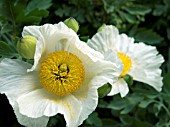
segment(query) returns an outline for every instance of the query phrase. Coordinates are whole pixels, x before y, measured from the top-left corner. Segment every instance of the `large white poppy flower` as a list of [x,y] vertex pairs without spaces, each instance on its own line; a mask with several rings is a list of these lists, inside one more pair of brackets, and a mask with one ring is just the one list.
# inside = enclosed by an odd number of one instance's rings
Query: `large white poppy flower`
[[[147,45],[143,43],[134,43],[134,39],[127,36],[127,35],[123,34],[119,34],[117,28],[111,25],[108,25],[100,32],[94,35],[91,40],[88,40],[87,44],[91,47],[100,52],[106,56],[107,56],[108,52],[117,52],[118,55],[124,66],[122,72],[119,77],[119,79],[116,83],[112,84],[112,89],[108,95],[113,95],[119,93],[120,93],[123,98],[128,92],[129,91],[127,83],[124,81],[123,76],[127,74],[131,75],[132,76],[134,80],[142,82],[147,84],[151,86],[157,90],[157,91],[161,91],[163,83],[162,84],[161,69],[159,69],[159,68],[164,61],[162,55],[158,55],[158,50],[157,52],[156,47]],[[109,61],[113,61],[111,57]]]
[[[54,25],[50,24],[46,24],[42,26],[32,26],[24,27],[22,35],[23,37],[28,35],[33,36],[37,38],[36,49],[34,57],[34,65],[18,60],[5,59],[0,62],[0,92],[6,94],[8,99],[14,110],[19,123],[25,126],[32,127],[46,127],[50,116],[53,116],[59,113],[64,115],[66,121],[67,127],[76,127],[81,124],[96,107],[98,102],[98,95],[97,91],[98,87],[108,82],[116,82],[121,72],[121,66],[119,62],[113,63],[109,61],[104,61],[104,56],[100,53],[91,48],[85,43],[80,41],[76,33],[61,22]],[[115,59],[117,59],[115,55]]]

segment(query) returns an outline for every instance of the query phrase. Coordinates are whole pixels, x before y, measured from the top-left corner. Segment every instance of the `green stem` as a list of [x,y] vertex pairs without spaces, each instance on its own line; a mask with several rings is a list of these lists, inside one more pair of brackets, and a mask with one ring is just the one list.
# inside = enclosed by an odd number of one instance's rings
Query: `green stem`
[[167,113],[170,118],[170,113],[168,109],[164,104],[159,102],[160,101],[153,101],[156,103],[160,104]]

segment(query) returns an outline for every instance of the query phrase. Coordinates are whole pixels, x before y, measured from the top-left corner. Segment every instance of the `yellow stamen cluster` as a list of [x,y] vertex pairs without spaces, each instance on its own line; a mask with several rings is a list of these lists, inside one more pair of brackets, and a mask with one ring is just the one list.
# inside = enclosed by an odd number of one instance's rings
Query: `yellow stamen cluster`
[[80,59],[75,55],[66,51],[61,50],[61,51],[54,52],[48,55],[41,64],[40,71],[40,81],[44,88],[53,93],[59,96],[63,96],[67,94],[69,94],[79,89],[83,82],[84,78],[84,67]]
[[121,52],[118,52],[118,55],[120,59],[124,66],[123,65],[123,70],[119,77],[121,78],[122,77],[127,74],[129,70],[132,66],[132,61],[130,57],[125,54]]

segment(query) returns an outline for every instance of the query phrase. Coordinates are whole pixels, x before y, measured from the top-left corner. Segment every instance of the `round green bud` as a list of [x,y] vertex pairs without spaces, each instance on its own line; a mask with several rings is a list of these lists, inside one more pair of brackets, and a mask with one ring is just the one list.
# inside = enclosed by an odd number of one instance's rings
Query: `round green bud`
[[33,36],[27,35],[25,36],[21,39],[22,40],[18,42],[17,45],[17,50],[22,57],[28,59],[33,59],[34,57],[36,46],[37,39]]
[[69,18],[64,21],[65,25],[66,25],[77,33],[79,29],[79,25],[77,21],[73,18],[71,18],[73,17]]
[[104,24],[98,28],[97,32],[99,32],[103,30],[106,26],[106,24]]
[[123,78],[129,86],[133,85],[133,77],[127,74],[123,77]]
[[99,98],[103,98],[104,97],[108,95],[106,94],[109,94],[112,88],[112,86],[108,83],[107,83],[102,86],[98,88],[98,92]]

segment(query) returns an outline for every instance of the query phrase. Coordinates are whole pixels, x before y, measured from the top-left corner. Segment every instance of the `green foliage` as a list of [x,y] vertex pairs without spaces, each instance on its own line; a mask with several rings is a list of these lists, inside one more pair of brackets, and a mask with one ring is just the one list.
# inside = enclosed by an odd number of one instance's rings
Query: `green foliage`
[[2,41],[0,41],[0,56],[3,57],[9,57],[9,58],[13,56],[15,56],[15,51],[11,48],[13,47],[11,47],[6,43]]
[[25,11],[27,15],[28,14],[32,11],[37,9],[40,10],[45,10],[49,8],[52,4],[51,1],[53,0],[43,0],[39,1],[35,0],[31,0],[26,7]]
[[[125,77],[129,84],[130,91],[126,97],[122,98],[118,95],[109,97],[105,95],[110,92],[110,86],[108,83],[98,90],[100,97],[98,106],[95,112],[94,111],[81,126],[84,127],[141,127],[170,127],[170,49],[170,4],[169,0],[152,1],[148,0],[91,0],[18,0],[0,0],[0,60],[4,58],[17,58],[21,59],[16,50],[16,44],[21,37],[21,33],[24,26],[31,25],[39,25],[47,23],[57,23],[71,17],[75,18],[78,22],[80,26],[78,33],[81,40],[85,42],[94,35],[102,24],[112,24],[119,28],[121,34],[123,32],[131,37],[135,38],[136,42],[143,42],[147,44],[157,46],[158,51],[164,56],[165,61],[162,67],[163,73],[162,72],[164,85],[162,92],[157,92],[152,88],[145,84],[137,82],[132,82],[131,77]],[[48,124],[48,127],[53,127],[58,126],[65,127],[65,122],[62,115],[58,115],[51,118]],[[20,126],[15,119],[13,126]],[[5,124],[0,120],[0,126]],[[34,61],[26,61],[31,63]]]
[[[118,122],[114,124],[116,125],[114,126],[131,126],[129,127],[137,126],[141,126],[151,127],[155,126],[160,127],[164,126],[165,122],[168,126],[169,124],[170,112],[169,107],[167,104],[169,105],[169,93],[165,94],[164,92],[160,93],[156,92],[156,91],[149,87],[144,89],[145,88],[139,87],[141,88],[135,88],[131,89],[132,93],[128,94],[125,98],[122,98],[118,95],[114,96],[109,102],[104,101],[104,99],[103,99],[99,101],[99,106],[97,107],[104,109],[111,109],[112,113],[109,116],[112,118],[118,117],[120,119],[114,119]],[[166,75],[164,82],[169,84],[170,86],[168,79],[169,75]],[[120,124],[119,120],[122,122]]]
[[62,116],[61,115],[57,115],[52,117],[51,117],[48,123],[47,127],[55,127],[56,125],[65,126],[66,123],[65,122]]
[[91,125],[95,127],[102,127],[102,122],[100,118],[98,117],[98,113],[97,112],[93,112],[86,121],[87,123],[87,124]]
[[138,30],[134,36],[136,40],[136,41],[141,42],[145,42],[146,44],[155,45],[161,43],[161,41],[164,39],[162,37],[152,30],[150,28],[149,30],[144,28],[140,28],[142,29],[138,29]]
[[[11,32],[14,34],[18,34],[22,31],[22,27],[25,25],[38,24],[40,23],[43,17],[47,17],[49,13],[49,11],[47,10],[52,4],[52,0],[43,0],[39,1],[35,0],[1,0],[0,3],[0,24],[2,24],[1,27],[1,33],[5,33],[13,31]],[[3,23],[4,21],[5,23],[5,24]]]
[[168,73],[164,75],[164,80],[163,78],[164,86],[163,89],[164,87],[164,92],[170,95],[170,73]]

